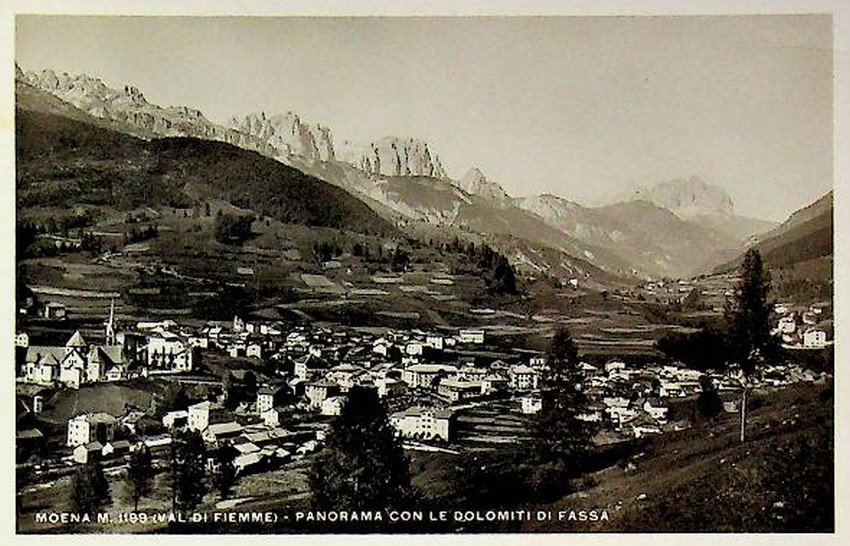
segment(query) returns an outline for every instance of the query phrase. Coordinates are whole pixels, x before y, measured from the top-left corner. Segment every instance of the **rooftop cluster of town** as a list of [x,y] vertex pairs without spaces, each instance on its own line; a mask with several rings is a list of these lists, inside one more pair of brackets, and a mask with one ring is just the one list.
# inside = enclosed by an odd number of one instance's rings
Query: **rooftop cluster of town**
[[[44,388],[27,403],[34,414],[43,410],[45,391],[80,388],[145,378],[163,381],[195,381],[216,386],[211,396],[196,403],[165,412],[150,408],[128,408],[119,416],[100,412],[71,415],[67,425],[67,459],[85,463],[92,457],[116,457],[143,443],[152,448],[168,445],[173,429],[199,430],[212,452],[223,444],[233,445],[240,452],[235,465],[240,472],[268,467],[319,447],[330,416],[339,415],[349,390],[357,384],[374,388],[390,410],[390,421],[404,441],[449,444],[455,440],[456,417],[466,409],[498,401],[509,403],[510,411],[521,416],[535,414],[542,409],[541,385],[548,366],[544,355],[524,350],[507,351],[489,345],[485,329],[473,328],[441,332],[385,330],[377,331],[311,326],[284,327],[278,323],[245,321],[237,317],[226,323],[211,323],[197,329],[184,328],[174,321],[140,322],[119,330],[111,308],[103,342],[91,343],[77,330],[63,346],[32,346],[26,333],[17,334],[16,343],[26,355],[19,366],[18,382]],[[656,434],[689,426],[686,420],[671,418],[670,403],[699,393],[707,377],[721,393],[740,390],[740,378],[731,372],[705,374],[676,364],[630,365],[614,358],[603,364],[580,363],[584,389],[591,403],[588,412],[581,417],[622,438]],[[793,365],[767,366],[751,381],[754,386],[782,386],[798,381],[820,381],[826,377]],[[249,371],[256,382],[249,398],[228,405],[225,381],[244,381]],[[214,354],[235,365],[221,377],[204,366],[205,356]],[[152,434],[135,429],[137,421],[153,417],[162,426]],[[40,430],[18,430],[22,445],[40,440]],[[802,315],[804,320],[818,313],[813,308]]]

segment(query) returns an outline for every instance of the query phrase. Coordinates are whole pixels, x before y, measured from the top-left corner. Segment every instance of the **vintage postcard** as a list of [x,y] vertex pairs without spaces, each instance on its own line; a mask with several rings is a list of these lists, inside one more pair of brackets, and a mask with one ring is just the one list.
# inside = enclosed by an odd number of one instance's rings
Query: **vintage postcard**
[[833,173],[834,146],[834,14],[795,11],[782,14],[531,15],[318,16],[277,14],[241,16],[17,13],[14,24],[14,281],[14,312],[15,528],[16,534],[832,533],[836,530]]

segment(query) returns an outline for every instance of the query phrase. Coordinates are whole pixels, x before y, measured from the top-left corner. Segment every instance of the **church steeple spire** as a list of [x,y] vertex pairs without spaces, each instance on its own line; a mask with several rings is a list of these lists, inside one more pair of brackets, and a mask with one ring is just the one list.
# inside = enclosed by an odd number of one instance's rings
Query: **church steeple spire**
[[114,299],[111,300],[109,318],[106,324],[106,345],[116,345],[116,338],[114,326]]

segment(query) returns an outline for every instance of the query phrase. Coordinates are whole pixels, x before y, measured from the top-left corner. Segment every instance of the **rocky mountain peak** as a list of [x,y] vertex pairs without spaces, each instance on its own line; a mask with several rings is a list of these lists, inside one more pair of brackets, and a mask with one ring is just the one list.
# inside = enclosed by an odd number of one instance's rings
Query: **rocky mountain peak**
[[483,172],[477,167],[471,167],[461,179],[460,182],[470,185],[478,185],[486,183],[487,179]]
[[681,218],[690,218],[707,215],[734,215],[734,208],[731,198],[722,188],[707,183],[699,177],[693,176],[688,179],[675,179],[658,184],[650,188],[641,187],[636,189],[631,196],[631,200],[644,200],[671,211]]
[[427,142],[418,139],[388,136],[380,139],[357,151],[347,151],[347,161],[369,174],[389,176],[425,176],[437,178],[447,178],[446,174],[437,155],[432,153]]
[[232,118],[230,122],[231,127],[241,132],[254,136],[274,148],[279,156],[286,158],[296,156],[312,160],[330,161],[335,159],[333,136],[330,130],[319,125],[313,126],[303,121],[299,115],[289,111],[284,114],[269,115],[264,111],[249,114],[243,118]]
[[502,203],[507,202],[510,198],[502,186],[495,182],[489,180],[478,167],[472,167],[456,184],[459,188],[472,195],[478,196],[492,201],[496,201]]
[[137,87],[130,85],[124,85],[124,94],[133,102],[137,104],[146,104],[147,102],[143,94]]

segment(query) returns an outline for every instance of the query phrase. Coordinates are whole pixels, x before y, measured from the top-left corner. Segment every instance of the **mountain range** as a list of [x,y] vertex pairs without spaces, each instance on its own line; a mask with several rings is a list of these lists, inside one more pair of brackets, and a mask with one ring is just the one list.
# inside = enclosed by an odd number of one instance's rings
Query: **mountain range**
[[397,229],[364,204],[340,188],[325,183],[271,158],[223,142],[183,137],[166,137],[147,140],[115,130],[115,121],[104,122],[20,81],[16,85],[16,200],[19,212],[28,208],[72,210],[81,204],[123,210],[144,207],[191,207],[195,199],[218,200],[287,223],[330,228],[386,237],[398,236]]
[[[833,192],[831,191],[810,205],[795,212],[783,223],[753,240],[752,247],[758,249],[766,265],[771,268],[787,268],[792,266],[821,269],[815,263],[826,261],[829,270],[832,266],[833,246],[833,217],[834,213]],[[716,273],[733,270],[740,261],[739,257],[714,268]],[[826,274],[831,279],[831,270]]]
[[[723,190],[696,177],[668,181],[630,192],[617,202],[605,206],[588,207],[554,195],[513,197],[475,166],[459,179],[452,179],[441,164],[438,154],[427,142],[411,137],[384,136],[367,143],[335,142],[331,128],[305,120],[293,112],[270,114],[260,112],[232,118],[226,126],[209,121],[201,111],[183,106],[164,107],[150,103],[134,85],[114,90],[93,76],[60,74],[49,70],[25,73],[16,66],[19,104],[25,95],[31,107],[80,121],[83,114],[87,123],[147,140],[169,137],[191,137],[224,142],[256,153],[347,191],[385,222],[409,233],[426,233],[435,230],[463,237],[481,238],[502,249],[517,268],[534,274],[545,272],[559,276],[609,275],[623,278],[685,277],[707,272],[739,255],[746,243],[776,227],[777,223],[736,215],[731,198]],[[248,193],[267,195],[262,178],[253,178]]]

